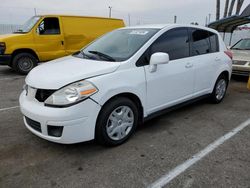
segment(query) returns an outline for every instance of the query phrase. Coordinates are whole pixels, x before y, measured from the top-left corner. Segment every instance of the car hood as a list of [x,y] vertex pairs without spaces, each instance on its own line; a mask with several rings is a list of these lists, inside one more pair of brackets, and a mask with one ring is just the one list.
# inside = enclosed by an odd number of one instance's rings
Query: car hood
[[250,61],[250,50],[232,50],[233,54],[233,60]]
[[120,63],[118,62],[114,62],[98,61],[79,58],[71,56],[66,57],[62,58],[48,62],[42,65],[40,65],[33,69],[27,76],[25,82],[30,86],[35,88],[46,89],[58,89],[66,85],[74,82],[92,77],[106,74],[114,72],[119,67]]
[[22,36],[26,35],[24,34],[4,34],[0,35],[0,41],[4,41],[10,39]]

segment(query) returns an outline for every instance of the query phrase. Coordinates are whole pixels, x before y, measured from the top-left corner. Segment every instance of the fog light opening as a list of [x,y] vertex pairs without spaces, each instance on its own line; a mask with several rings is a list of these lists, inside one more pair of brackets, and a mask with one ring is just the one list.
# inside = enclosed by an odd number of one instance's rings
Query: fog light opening
[[63,130],[63,126],[55,126],[49,125],[47,126],[48,130],[48,135],[50,136],[57,137],[61,137],[62,135]]

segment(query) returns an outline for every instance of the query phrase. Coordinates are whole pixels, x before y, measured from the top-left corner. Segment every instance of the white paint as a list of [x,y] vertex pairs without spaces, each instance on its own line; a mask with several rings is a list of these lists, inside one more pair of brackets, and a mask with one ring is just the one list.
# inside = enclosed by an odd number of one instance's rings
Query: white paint
[[0,81],[9,80],[17,79],[24,78],[26,77],[24,76],[20,76],[18,77],[12,77],[0,78]]
[[12,106],[14,107],[9,107],[0,109],[0,112],[3,111],[14,109],[19,108],[19,106]]
[[214,150],[228,140],[238,133],[249,125],[250,125],[250,119],[248,119],[248,120],[244,122],[237,127],[218,139],[196,154],[192,156],[192,157],[176,167],[166,174],[149,186],[151,188],[158,188],[162,187],[166,185],[175,178],[186,170],[193,165],[210,153],[210,152]]

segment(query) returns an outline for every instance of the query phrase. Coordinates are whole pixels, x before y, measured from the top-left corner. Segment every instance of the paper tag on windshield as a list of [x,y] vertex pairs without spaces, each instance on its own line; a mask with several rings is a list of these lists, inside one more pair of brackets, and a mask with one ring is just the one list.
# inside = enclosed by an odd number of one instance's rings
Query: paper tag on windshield
[[132,31],[128,34],[135,35],[145,35],[149,32],[148,31],[142,30],[134,30]]

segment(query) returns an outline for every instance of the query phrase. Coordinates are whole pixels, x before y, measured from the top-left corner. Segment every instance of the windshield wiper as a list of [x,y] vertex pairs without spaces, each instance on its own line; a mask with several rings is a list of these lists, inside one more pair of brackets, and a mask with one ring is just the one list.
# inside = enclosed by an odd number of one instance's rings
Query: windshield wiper
[[93,59],[93,57],[89,56],[82,51],[80,51],[80,54],[89,59]]
[[89,51],[87,52],[100,56],[98,57],[103,57],[107,60],[110,61],[115,61],[113,62],[117,61],[112,57],[108,55],[98,51]]

